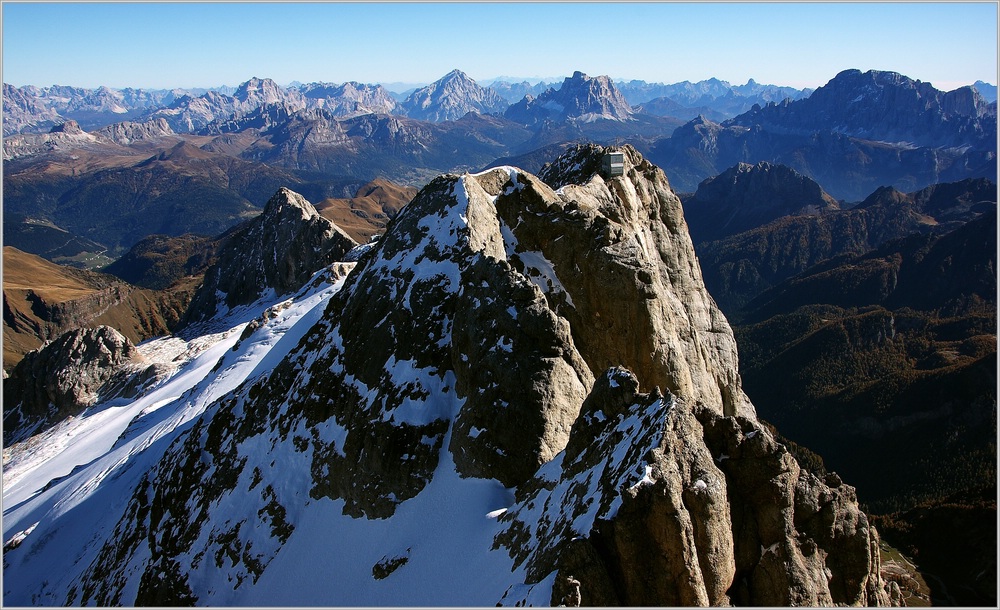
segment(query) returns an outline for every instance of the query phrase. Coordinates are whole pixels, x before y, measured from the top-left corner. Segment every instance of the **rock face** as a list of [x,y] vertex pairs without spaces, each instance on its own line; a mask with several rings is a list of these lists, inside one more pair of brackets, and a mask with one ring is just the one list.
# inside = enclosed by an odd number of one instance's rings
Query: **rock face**
[[321,216],[312,205],[300,195],[283,187],[269,200],[260,216],[233,230],[218,253],[218,260],[206,273],[204,282],[195,295],[185,317],[188,322],[199,322],[234,307],[251,303],[263,296],[269,288],[279,296],[301,287],[316,271],[340,258],[358,244],[335,225]]
[[[361,259],[317,322],[272,373],[219,399],[141,481],[120,521],[65,603],[172,604],[235,600],[307,548],[311,567],[355,557],[359,549],[310,545],[309,513],[330,527],[364,528],[397,525],[444,510],[460,520],[465,504],[441,491],[498,487],[508,510],[496,521],[475,520],[479,543],[462,541],[461,562],[476,566],[459,591],[420,581],[447,600],[472,591],[477,605],[574,604],[871,604],[887,602],[878,573],[877,535],[858,508],[850,487],[801,472],[794,459],[760,425],[740,386],[733,333],[704,290],[679,203],[662,172],[627,146],[625,175],[606,179],[599,174],[604,148],[574,147],[536,177],[508,166],[473,175],[445,175],[429,183],[390,224],[385,235]],[[376,546],[358,584],[345,578],[325,601],[355,587],[389,587],[420,566],[451,561],[448,550],[428,554],[427,548],[387,534],[363,538]],[[408,592],[395,586],[385,599],[404,599]],[[281,480],[264,474],[281,462]]]
[[142,123],[131,122],[127,121],[110,125],[96,132],[97,135],[102,136],[121,146],[128,146],[135,142],[167,136],[175,134],[163,117]]
[[561,121],[572,119],[588,122],[598,119],[606,119],[618,121],[628,120],[632,116],[632,111],[624,96],[619,92],[610,78],[606,76],[590,77],[577,70],[572,77],[566,78],[559,90],[549,89],[535,98],[527,96],[504,113],[506,117],[525,124],[535,124],[546,120]]
[[[510,551],[516,565],[526,562],[529,581],[540,581],[555,570],[551,605],[693,606],[716,605],[809,606],[883,604],[889,601],[879,579],[878,536],[857,506],[853,489],[831,476],[825,482],[801,470],[791,455],[751,418],[722,416],[709,408],[689,406],[675,396],[638,393],[638,380],[625,369],[611,369],[597,381],[573,428],[565,452],[519,489],[516,504],[500,519],[509,526],[497,539]],[[518,604],[514,596],[501,600],[506,604]]]
[[136,349],[128,339],[112,328],[102,325],[96,328],[68,331],[39,350],[30,352],[14,368],[9,379],[4,381],[4,443],[8,444],[27,437],[31,432],[78,413],[96,402],[100,394],[109,392],[109,384],[124,367],[140,357]]
[[308,107],[314,107],[323,108],[338,116],[350,117],[365,114],[390,114],[395,111],[397,104],[388,91],[380,85],[363,84],[353,81],[338,85],[327,83],[312,83],[299,87],[299,91],[305,96]]
[[694,195],[684,200],[685,215],[694,243],[718,239],[754,228],[781,217],[793,215],[815,215],[840,208],[837,202],[814,181],[785,166],[760,161],[755,165],[740,163],[717,176],[702,182]]
[[482,87],[460,70],[453,70],[437,81],[412,93],[400,106],[407,116],[417,119],[437,122],[458,119],[470,112],[485,114],[501,113],[508,105],[498,93],[489,88]]

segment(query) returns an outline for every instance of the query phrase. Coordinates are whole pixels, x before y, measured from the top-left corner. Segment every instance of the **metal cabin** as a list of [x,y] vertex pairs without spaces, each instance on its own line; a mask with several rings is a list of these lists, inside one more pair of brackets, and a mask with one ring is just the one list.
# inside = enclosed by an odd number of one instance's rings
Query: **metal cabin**
[[624,152],[609,152],[604,155],[602,162],[602,167],[604,175],[609,178],[624,175]]

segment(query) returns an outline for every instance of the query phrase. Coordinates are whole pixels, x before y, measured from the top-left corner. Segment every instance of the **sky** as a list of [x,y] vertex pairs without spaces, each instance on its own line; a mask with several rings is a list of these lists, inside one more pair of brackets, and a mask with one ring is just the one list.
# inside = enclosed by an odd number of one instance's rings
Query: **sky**
[[816,88],[847,68],[895,71],[947,91],[980,80],[997,84],[997,2],[792,3],[568,2],[544,3],[437,2],[281,3],[266,2],[64,3],[2,2],[3,82],[13,85],[156,88],[234,86],[254,76],[272,78],[280,84],[298,82],[431,83],[457,67],[479,82],[502,76],[549,78],[569,76],[577,69],[589,75],[667,83],[717,78],[741,85],[751,78],[759,83]]

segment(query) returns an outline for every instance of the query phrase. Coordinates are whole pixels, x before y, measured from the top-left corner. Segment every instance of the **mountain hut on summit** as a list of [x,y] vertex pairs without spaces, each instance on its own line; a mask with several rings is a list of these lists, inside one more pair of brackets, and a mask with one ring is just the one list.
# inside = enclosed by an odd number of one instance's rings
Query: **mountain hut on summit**
[[609,152],[604,155],[602,162],[602,167],[605,177],[609,178],[624,175],[624,152]]

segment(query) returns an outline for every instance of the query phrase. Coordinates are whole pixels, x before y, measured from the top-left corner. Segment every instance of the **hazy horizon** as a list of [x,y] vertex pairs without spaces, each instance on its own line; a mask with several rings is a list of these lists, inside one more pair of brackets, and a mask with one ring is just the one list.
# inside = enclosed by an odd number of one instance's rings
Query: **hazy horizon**
[[431,83],[456,67],[483,83],[504,75],[569,75],[578,70],[591,75],[668,84],[717,78],[738,86],[748,81],[803,89],[820,87],[844,69],[894,71],[946,91],[978,81],[997,83],[997,4],[993,2],[826,3],[812,2],[786,3],[413,3],[83,3],[3,2],[3,82],[16,85],[165,89],[234,86],[254,76],[270,78],[283,85],[293,82]]

